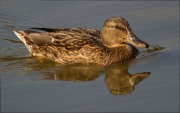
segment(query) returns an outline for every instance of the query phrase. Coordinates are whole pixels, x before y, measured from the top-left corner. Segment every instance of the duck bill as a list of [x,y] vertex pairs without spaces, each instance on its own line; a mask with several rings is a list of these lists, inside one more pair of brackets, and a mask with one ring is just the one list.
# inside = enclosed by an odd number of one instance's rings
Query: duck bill
[[128,36],[127,42],[128,42],[133,45],[137,47],[146,48],[150,47],[149,46],[148,44],[143,41],[139,39],[133,34],[132,34]]

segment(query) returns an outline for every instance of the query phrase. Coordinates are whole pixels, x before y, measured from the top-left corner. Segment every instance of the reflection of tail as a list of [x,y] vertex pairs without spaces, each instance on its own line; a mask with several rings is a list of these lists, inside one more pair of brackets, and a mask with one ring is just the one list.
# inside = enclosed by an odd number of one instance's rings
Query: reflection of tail
[[111,93],[115,95],[120,95],[127,94],[131,92],[135,89],[135,85],[136,85],[144,79],[151,73],[149,72],[144,72],[133,75],[133,76],[127,72],[128,73],[122,73],[122,75],[120,74],[112,74],[108,75],[105,77],[105,81],[106,85],[110,92]]

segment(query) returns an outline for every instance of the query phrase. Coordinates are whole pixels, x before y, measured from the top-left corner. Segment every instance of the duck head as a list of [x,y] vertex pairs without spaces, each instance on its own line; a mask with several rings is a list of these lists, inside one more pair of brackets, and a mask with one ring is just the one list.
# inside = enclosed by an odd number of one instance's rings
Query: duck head
[[132,44],[133,46],[147,48],[149,47],[149,45],[143,41],[137,38],[136,36],[131,29],[128,23],[124,18],[117,17],[113,17],[106,20],[104,24],[101,32],[102,38],[102,40],[105,46],[109,48],[116,48],[128,43]]

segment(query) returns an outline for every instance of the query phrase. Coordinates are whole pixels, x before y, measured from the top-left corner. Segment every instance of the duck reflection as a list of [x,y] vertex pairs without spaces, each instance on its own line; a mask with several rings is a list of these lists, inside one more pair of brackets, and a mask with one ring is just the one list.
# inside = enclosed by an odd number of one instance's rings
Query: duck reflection
[[147,78],[150,73],[151,72],[143,72],[135,74],[134,75],[129,73],[128,70],[128,63],[126,62],[127,63],[116,64],[108,66],[105,71],[105,78],[104,80],[106,85],[110,92],[111,93],[115,95],[120,95],[127,94],[131,92],[135,89],[135,85],[136,85],[142,81],[143,79]]
[[50,73],[45,75],[44,78],[45,79],[50,79],[66,81],[81,82],[88,81],[92,81],[99,77],[99,75],[102,71],[102,68],[100,66],[84,65],[79,64],[75,64],[73,65],[69,65],[65,66],[60,69],[56,69],[54,72],[54,74]]
[[143,72],[135,74],[130,74],[128,71],[129,62],[120,62],[122,63],[118,63],[114,64],[104,67],[93,65],[84,65],[78,64],[70,65],[63,67],[60,69],[55,70],[53,74],[51,73],[45,75],[43,79],[51,79],[57,80],[68,81],[79,82],[92,81],[99,77],[99,76],[104,74],[100,74],[102,73],[105,73],[105,77],[104,81],[106,85],[110,92],[111,93],[115,95],[120,95],[127,94],[131,92],[135,89],[135,85],[136,85],[142,81],[143,79],[147,78],[150,73],[151,72]]

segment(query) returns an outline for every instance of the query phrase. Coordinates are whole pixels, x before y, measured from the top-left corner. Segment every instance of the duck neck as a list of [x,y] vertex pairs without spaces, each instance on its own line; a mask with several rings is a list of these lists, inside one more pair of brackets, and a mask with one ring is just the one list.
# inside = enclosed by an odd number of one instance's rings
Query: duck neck
[[125,44],[121,44],[121,46],[114,48],[107,48],[106,54],[108,54],[108,55],[107,59],[111,59],[109,60],[109,64],[114,63],[116,62],[125,60],[131,58],[135,57],[138,53],[139,52],[136,48],[131,45]]

